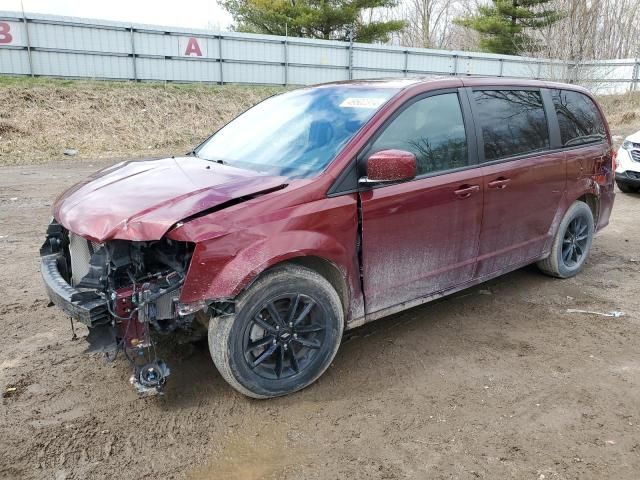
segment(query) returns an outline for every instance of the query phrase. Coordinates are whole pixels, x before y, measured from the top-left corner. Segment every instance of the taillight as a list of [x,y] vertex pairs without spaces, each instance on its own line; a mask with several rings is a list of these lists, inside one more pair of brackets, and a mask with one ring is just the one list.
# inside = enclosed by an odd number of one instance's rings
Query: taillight
[[616,172],[615,171],[617,168],[617,154],[618,152],[613,147],[611,151],[612,168],[612,172]]

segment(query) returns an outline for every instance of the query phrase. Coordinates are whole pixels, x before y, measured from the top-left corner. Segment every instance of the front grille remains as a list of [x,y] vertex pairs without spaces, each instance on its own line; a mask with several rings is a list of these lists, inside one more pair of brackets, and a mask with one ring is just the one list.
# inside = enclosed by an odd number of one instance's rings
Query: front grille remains
[[[71,286],[77,286],[90,270],[90,259],[92,254],[101,246],[69,231],[69,247],[71,267]],[[175,307],[178,301],[180,290],[165,294],[159,297],[156,301],[156,318],[160,320],[173,319],[175,316]]]
[[90,265],[91,251],[89,247],[89,241],[69,231],[69,247],[71,266],[72,280],[71,284],[73,286],[77,285],[88,272]]
[[634,161],[639,162],[640,162],[640,150],[635,150],[635,149],[630,151],[631,156]]

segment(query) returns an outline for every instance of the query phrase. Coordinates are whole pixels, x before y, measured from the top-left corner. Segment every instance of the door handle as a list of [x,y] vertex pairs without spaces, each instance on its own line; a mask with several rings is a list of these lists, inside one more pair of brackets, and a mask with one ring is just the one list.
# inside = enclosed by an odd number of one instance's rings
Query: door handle
[[510,183],[511,179],[501,177],[497,179],[488,183],[488,188],[495,189],[502,189],[506,188],[509,183]]
[[474,193],[479,191],[481,186],[477,185],[463,185],[458,189],[454,191],[454,193],[458,198],[463,199],[468,198]]

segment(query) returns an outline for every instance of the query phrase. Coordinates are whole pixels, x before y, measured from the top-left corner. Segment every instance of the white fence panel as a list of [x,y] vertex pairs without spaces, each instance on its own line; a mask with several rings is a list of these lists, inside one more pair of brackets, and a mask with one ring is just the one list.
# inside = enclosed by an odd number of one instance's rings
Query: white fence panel
[[130,58],[126,56],[109,56],[71,53],[47,51],[32,51],[32,58],[34,74],[45,76],[72,77],[100,78],[115,79],[130,79],[133,74],[133,67]]
[[249,62],[265,62],[284,63],[284,45],[279,42],[267,43],[256,41],[244,41],[236,39],[224,39],[222,43],[222,48],[225,60],[241,60]]
[[347,68],[315,68],[295,66],[289,66],[288,73],[289,79],[289,83],[295,85],[310,85],[335,81],[349,80],[349,73]]
[[501,76],[500,69],[501,63],[499,59],[468,58],[466,62],[467,67],[466,74],[472,75],[495,76]]
[[29,24],[29,38],[32,47],[46,49],[80,50],[92,52],[119,53],[130,53],[130,40],[128,32],[124,30],[116,30],[76,26],[41,23],[37,24]]
[[249,83],[272,84],[284,84],[284,68],[279,65],[258,64],[244,63],[231,63],[223,62],[223,76],[224,82],[235,83]]
[[[524,78],[536,78],[538,75],[538,64],[527,62],[512,61],[508,60],[502,60],[502,71],[501,76],[509,77]],[[547,78],[553,78],[552,76]]]
[[454,56],[449,56],[431,55],[422,53],[418,53],[414,51],[409,51],[408,61],[407,62],[409,72],[416,73],[431,73],[447,75],[453,75],[455,67],[456,59]]
[[26,50],[11,49],[5,48],[0,48],[0,69],[2,73],[13,75],[26,75],[30,74],[29,61]]
[[567,64],[562,62],[552,62],[550,63],[544,63],[540,65],[540,78],[547,79],[564,79],[568,78],[569,73],[569,69]]
[[288,60],[290,64],[325,66],[337,66],[348,67],[349,63],[349,52],[347,48],[337,46],[327,45],[301,44],[296,42],[299,39],[293,39],[288,45]]
[[353,68],[361,68],[398,71],[405,71],[406,55],[404,51],[364,49],[360,47],[353,51]]
[[387,70],[378,70],[380,71],[372,70],[355,70],[353,73],[353,79],[369,79],[382,78],[397,77],[401,77],[405,76],[403,72],[390,72]]
[[136,55],[140,56],[147,55],[163,56],[168,55],[177,55],[178,52],[177,43],[173,37],[160,32],[155,33],[147,32],[142,32],[136,31],[133,35],[133,41]]

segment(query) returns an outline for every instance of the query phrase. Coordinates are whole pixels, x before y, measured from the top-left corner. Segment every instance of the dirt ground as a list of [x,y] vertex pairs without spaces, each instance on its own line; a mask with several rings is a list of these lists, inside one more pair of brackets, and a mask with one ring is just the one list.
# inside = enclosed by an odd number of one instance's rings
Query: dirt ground
[[[122,360],[107,365],[100,357],[83,356],[84,340],[72,341],[68,319],[57,308],[48,308],[39,273],[38,254],[54,197],[65,188],[105,164],[74,163],[0,168],[0,389],[0,479],[393,479],[400,478],[637,479],[640,469],[640,296],[637,289],[640,270],[640,196],[618,194],[610,226],[597,236],[587,269],[575,279],[562,281],[545,277],[531,266],[444,300],[392,316],[348,333],[331,368],[317,383],[297,394],[276,400],[258,401],[245,398],[225,384],[202,345],[165,344],[161,347],[173,371],[164,398],[139,399],[128,382],[129,366]],[[626,312],[619,318],[567,313],[568,308]]]

